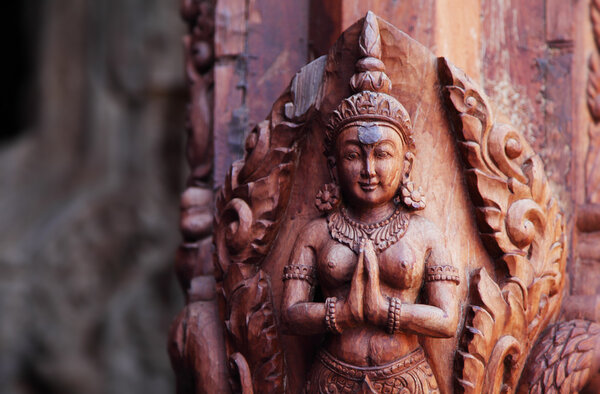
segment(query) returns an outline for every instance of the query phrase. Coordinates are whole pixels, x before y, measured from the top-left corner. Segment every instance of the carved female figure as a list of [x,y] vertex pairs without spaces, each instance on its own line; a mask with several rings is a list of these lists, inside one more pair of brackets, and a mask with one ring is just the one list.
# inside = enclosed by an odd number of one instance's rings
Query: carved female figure
[[[307,379],[306,392],[311,393],[363,392],[425,393],[438,392],[437,383],[418,341],[418,336],[453,337],[458,323],[458,301],[456,296],[459,275],[444,247],[444,237],[432,222],[412,211],[425,208],[425,199],[409,180],[415,149],[409,115],[401,103],[389,94],[391,82],[384,72],[378,26],[374,15],[368,14],[359,43],[362,57],[357,63],[357,72],[350,81],[355,94],[345,99],[333,113],[326,138],[328,160],[334,185],[327,185],[317,195],[317,205],[328,214],[309,223],[298,235],[289,264],[284,270],[285,281],[282,317],[287,332],[299,335],[326,332],[323,345]],[[326,301],[321,303],[313,299],[317,285]]]

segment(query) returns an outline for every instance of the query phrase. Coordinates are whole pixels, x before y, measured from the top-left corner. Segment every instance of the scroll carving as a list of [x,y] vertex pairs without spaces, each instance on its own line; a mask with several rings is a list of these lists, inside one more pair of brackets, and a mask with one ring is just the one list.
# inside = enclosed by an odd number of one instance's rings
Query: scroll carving
[[459,353],[462,364],[462,377],[458,380],[467,393],[514,391],[516,387],[527,356],[537,337],[556,316],[559,310],[565,279],[566,249],[563,218],[556,200],[552,198],[541,160],[533,151],[520,133],[508,125],[495,123],[487,98],[465,75],[441,58],[440,67],[446,92],[457,119],[456,130],[465,164],[470,193],[475,206],[480,235],[489,253],[495,260],[495,279],[482,267],[472,277],[474,295],[470,307]]
[[[299,136],[303,123],[297,120],[304,114],[285,113],[294,103],[292,90],[288,90],[276,102],[268,119],[258,124],[246,138],[244,158],[234,163],[217,198],[215,220],[216,271],[217,284],[226,330],[227,354],[240,372],[240,378],[245,375],[251,376],[252,386],[262,392],[282,392],[284,385],[284,367],[282,345],[274,309],[271,285],[271,280],[281,280],[281,277],[271,278],[261,267],[264,257],[268,254],[279,229],[290,195],[299,152],[298,146]],[[245,392],[251,388],[241,378],[234,386]]]

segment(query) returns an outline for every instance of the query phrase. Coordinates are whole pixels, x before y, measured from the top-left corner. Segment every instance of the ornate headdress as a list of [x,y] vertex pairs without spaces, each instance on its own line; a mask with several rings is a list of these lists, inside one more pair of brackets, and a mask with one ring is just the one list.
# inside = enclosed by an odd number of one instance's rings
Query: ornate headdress
[[411,151],[414,147],[410,117],[403,105],[395,98],[388,94],[391,90],[392,84],[385,72],[385,66],[381,59],[381,38],[376,15],[369,11],[366,16],[359,42],[359,46],[361,57],[356,64],[356,72],[350,80],[350,86],[355,94],[343,100],[333,112],[327,130],[326,141],[328,152],[332,149],[339,134],[347,126],[358,123],[382,121],[392,127],[401,137]]
[[[350,85],[354,94],[344,99],[333,112],[326,131],[326,155],[331,155],[338,135],[347,127],[351,125],[358,125],[359,141],[369,144],[378,140],[380,136],[378,128],[374,127],[378,122],[382,122],[394,129],[402,139],[407,148],[404,159],[406,170],[395,201],[404,205],[409,209],[415,210],[424,209],[426,204],[421,186],[417,188],[409,178],[414,156],[414,144],[412,127],[409,114],[402,104],[395,98],[388,94],[392,87],[391,81],[385,73],[385,66],[381,58],[382,53],[380,32],[376,16],[370,10],[365,18],[361,35],[359,39],[359,46],[361,57],[356,64],[356,72],[350,80]],[[339,186],[334,182],[323,186],[316,196],[316,205],[321,212],[330,212],[340,203],[340,197]]]

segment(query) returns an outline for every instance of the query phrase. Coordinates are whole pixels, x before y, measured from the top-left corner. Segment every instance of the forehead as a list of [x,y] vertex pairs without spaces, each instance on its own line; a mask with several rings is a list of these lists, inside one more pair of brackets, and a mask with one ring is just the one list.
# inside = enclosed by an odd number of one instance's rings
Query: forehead
[[396,130],[385,123],[375,122],[368,123],[354,124],[347,127],[339,134],[337,140],[338,146],[342,146],[348,143],[370,145],[377,144],[385,141],[393,143],[398,146],[402,146],[402,139]]

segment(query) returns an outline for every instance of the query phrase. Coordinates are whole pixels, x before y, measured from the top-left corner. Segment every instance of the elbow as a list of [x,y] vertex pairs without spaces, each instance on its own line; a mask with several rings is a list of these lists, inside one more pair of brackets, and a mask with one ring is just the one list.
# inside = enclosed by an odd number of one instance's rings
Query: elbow
[[292,323],[290,307],[282,309],[280,323],[281,321],[281,332],[286,335],[294,334],[292,331],[293,324]]
[[290,334],[290,332],[289,327],[290,329],[289,320],[289,314],[287,309],[283,309],[281,313],[281,321],[280,319],[281,325],[281,332],[284,334]]
[[440,338],[450,338],[455,336],[456,330],[457,329],[451,330],[449,327],[445,327],[440,330],[439,335]]
[[439,333],[441,338],[450,338],[456,336],[456,333],[458,325],[458,314],[445,314],[445,315],[441,322],[441,326],[439,328]]

